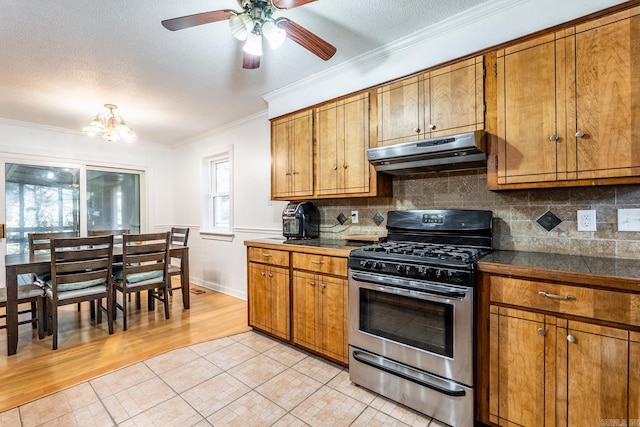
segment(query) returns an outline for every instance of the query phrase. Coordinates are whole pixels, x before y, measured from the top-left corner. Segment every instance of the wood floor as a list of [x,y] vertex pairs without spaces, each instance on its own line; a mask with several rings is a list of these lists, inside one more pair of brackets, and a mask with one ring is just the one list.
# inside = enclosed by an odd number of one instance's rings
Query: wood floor
[[176,290],[171,300],[171,315],[169,320],[164,319],[161,303],[156,303],[156,310],[152,312],[147,311],[145,297],[140,311],[136,310],[134,301],[129,304],[128,331],[122,331],[121,314],[116,321],[114,335],[107,334],[106,316],[99,326],[89,319],[89,303],[84,303],[80,312],[73,306],[63,307],[59,318],[60,326],[58,350],[52,351],[52,337],[38,340],[36,331],[32,331],[29,325],[20,325],[18,351],[16,355],[6,357],[6,331],[0,331],[0,412],[10,409],[120,368],[179,347],[248,331],[246,302],[230,296],[192,285],[191,290],[191,308],[183,311],[181,292]]

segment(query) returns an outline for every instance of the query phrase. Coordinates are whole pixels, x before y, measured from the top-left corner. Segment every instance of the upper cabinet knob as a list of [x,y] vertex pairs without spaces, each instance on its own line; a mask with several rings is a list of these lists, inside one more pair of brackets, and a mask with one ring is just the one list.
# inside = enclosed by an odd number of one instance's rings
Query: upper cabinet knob
[[576,338],[572,335],[568,335],[567,337],[567,341],[571,343],[575,343],[576,342]]
[[549,139],[551,140],[549,141],[557,141],[558,139],[558,135],[554,135],[556,134],[552,135],[551,135]]
[[577,131],[575,135],[576,137],[580,138],[584,137],[585,134],[581,131]]
[[333,170],[337,170],[337,165],[333,165]]
[[420,131],[420,128],[418,127],[416,127],[412,130],[417,133],[421,132]]
[[429,127],[430,130],[434,130],[436,129],[436,125],[432,124],[430,124]]
[[348,165],[347,164],[343,164],[343,169],[347,169],[348,167]]

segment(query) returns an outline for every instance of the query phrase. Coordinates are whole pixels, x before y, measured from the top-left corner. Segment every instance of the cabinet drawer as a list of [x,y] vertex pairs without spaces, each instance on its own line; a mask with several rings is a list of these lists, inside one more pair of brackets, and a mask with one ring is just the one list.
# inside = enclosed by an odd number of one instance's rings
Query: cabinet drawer
[[298,253],[293,253],[293,268],[330,274],[346,277],[347,275],[347,259],[338,257]]
[[628,293],[587,288],[578,286],[533,281],[496,276],[491,276],[490,297],[492,303],[502,303],[511,305],[548,311],[560,314],[572,315],[636,326],[640,326],[640,295]]
[[286,251],[249,247],[248,250],[248,260],[254,262],[258,262],[286,267],[290,266],[289,265],[289,253],[290,252]]

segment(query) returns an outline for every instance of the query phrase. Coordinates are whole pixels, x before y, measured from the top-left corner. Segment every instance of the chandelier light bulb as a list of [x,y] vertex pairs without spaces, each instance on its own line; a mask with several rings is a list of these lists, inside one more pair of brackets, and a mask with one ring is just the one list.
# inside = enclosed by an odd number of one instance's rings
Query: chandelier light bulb
[[81,130],[89,136],[99,135],[111,142],[123,139],[128,142],[134,141],[137,137],[133,131],[125,122],[122,117],[114,115],[113,110],[118,108],[117,106],[112,104],[106,104],[104,105],[109,111],[108,117],[102,114],[97,115]]
[[253,28],[253,21],[251,17],[245,13],[233,15],[229,18],[229,24],[232,35],[239,40],[243,41],[246,40],[249,34]]

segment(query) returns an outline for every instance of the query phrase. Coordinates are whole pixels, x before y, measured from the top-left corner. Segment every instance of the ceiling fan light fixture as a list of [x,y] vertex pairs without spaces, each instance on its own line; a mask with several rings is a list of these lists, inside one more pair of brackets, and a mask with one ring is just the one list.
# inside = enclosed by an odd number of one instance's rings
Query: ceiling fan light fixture
[[262,45],[262,36],[259,34],[257,34],[254,32],[249,33],[246,41],[244,45],[243,50],[247,53],[256,56],[263,56]]
[[239,40],[243,41],[246,40],[249,34],[252,30],[254,25],[252,19],[249,15],[244,13],[232,15],[229,19],[229,24],[232,35]]
[[262,32],[265,37],[269,43],[271,49],[278,49],[284,42],[287,36],[286,31],[278,27],[274,21],[269,20],[263,23]]

